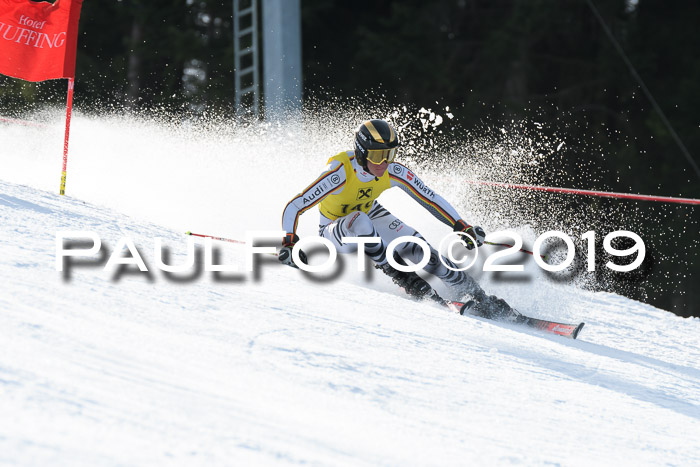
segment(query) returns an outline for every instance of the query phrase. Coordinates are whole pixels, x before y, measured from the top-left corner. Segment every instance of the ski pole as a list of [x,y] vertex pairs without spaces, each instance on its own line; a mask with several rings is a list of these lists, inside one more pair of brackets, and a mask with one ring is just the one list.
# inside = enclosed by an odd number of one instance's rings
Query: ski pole
[[[488,244],[489,245],[507,247],[512,249],[513,245],[502,243],[498,243],[485,241],[484,244]],[[529,254],[534,256],[533,252],[523,248],[522,248],[518,251]],[[546,255],[540,255],[545,261],[548,259]]]
[[194,233],[187,231],[186,234],[187,235],[195,236],[205,238],[210,238],[216,240],[222,241],[239,244],[246,244],[246,242],[244,241],[226,238],[213,236],[209,235]]
[[[204,234],[193,233],[188,230],[185,234],[187,235],[200,237],[205,238],[210,238],[216,240],[239,244],[243,245],[248,244],[244,241],[220,237],[213,236]],[[278,253],[267,253],[273,256],[278,256]]]

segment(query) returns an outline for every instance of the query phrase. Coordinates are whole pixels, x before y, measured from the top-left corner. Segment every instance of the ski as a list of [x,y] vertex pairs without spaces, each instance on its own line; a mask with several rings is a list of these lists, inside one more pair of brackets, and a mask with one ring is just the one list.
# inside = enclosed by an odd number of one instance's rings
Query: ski
[[578,324],[571,324],[561,323],[529,317],[521,315],[525,319],[524,324],[530,327],[550,333],[560,335],[575,340],[585,324],[582,322]]
[[[563,336],[575,340],[586,323],[572,324],[562,323],[529,317],[518,312],[513,321],[503,321],[517,324],[521,324],[544,332]],[[462,315],[471,314],[466,309],[466,303],[442,299],[438,294],[434,292],[430,299],[436,301],[449,309]]]
[[[513,309],[515,314],[505,319],[495,321],[523,325],[548,333],[563,336],[567,338],[576,339],[585,324],[583,322],[576,324],[561,323],[552,321],[529,317]],[[473,302],[463,302],[448,300],[441,297],[432,287],[427,294],[423,295],[423,299],[433,301],[461,315],[483,316],[470,312],[469,309],[473,306]]]

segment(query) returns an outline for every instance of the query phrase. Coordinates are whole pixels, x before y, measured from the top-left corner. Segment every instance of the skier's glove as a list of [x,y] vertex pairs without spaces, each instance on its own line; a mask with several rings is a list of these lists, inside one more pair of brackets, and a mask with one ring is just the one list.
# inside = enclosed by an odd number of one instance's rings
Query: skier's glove
[[[472,226],[467,224],[462,220],[458,220],[455,224],[453,228],[454,232],[459,232],[467,234],[469,236],[459,236],[465,243],[466,248],[470,250],[475,247],[479,247],[483,245],[485,238],[485,232],[481,227],[477,226]],[[476,245],[474,244],[474,240],[476,241]]]
[[[299,241],[299,237],[293,233],[287,233],[284,238],[282,242],[283,246],[278,254],[278,260],[282,263],[291,267],[298,268],[298,266],[294,263],[292,255],[292,251],[295,243]],[[299,250],[299,255],[300,259],[304,264],[308,264],[306,254],[301,250]]]
[[285,247],[292,247],[299,241],[299,237],[294,233],[286,233],[286,234],[282,241],[282,245]]

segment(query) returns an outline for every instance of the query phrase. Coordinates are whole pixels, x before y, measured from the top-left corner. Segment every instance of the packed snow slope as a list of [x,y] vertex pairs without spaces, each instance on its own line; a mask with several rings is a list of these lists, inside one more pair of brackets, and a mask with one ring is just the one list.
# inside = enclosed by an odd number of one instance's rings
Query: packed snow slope
[[[687,319],[616,295],[586,291],[548,281],[532,266],[513,280],[497,280],[484,273],[474,273],[489,291],[503,297],[530,316],[587,324],[576,342],[520,327],[452,314],[434,305],[407,300],[387,278],[370,269],[367,276],[353,271],[354,257],[337,277],[318,279],[263,257],[254,272],[212,274],[201,269],[201,256],[192,268],[168,275],[156,268],[155,239],[160,238],[170,253],[168,264],[181,265],[188,261],[186,230],[239,239],[246,231],[279,229],[279,216],[286,201],[316,176],[345,135],[331,135],[326,147],[283,127],[271,132],[176,130],[148,121],[77,118],[73,125],[66,197],[57,196],[60,173],[60,124],[50,121],[47,127],[0,127],[0,236],[0,463],[11,465],[550,465],[700,465],[700,343],[700,319]],[[103,241],[99,261],[76,263],[63,272],[56,270],[56,232],[92,231]],[[398,195],[382,197],[386,206],[429,236],[446,232]],[[133,240],[150,272],[132,266],[105,271],[106,258],[127,253],[119,245],[124,236]],[[221,242],[219,263],[244,268],[245,247]],[[457,190],[436,176],[429,183],[456,204],[468,219],[469,207]],[[302,218],[304,233],[314,233],[315,212]],[[489,219],[473,219],[487,226]]]

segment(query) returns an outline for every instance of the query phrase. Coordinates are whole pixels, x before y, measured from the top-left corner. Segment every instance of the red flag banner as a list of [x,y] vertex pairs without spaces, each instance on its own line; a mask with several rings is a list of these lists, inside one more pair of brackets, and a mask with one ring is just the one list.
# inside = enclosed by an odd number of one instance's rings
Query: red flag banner
[[67,78],[74,78],[79,16],[83,0],[56,0],[54,4],[47,2],[35,2],[28,0],[0,0],[0,74],[35,82],[52,79]]

